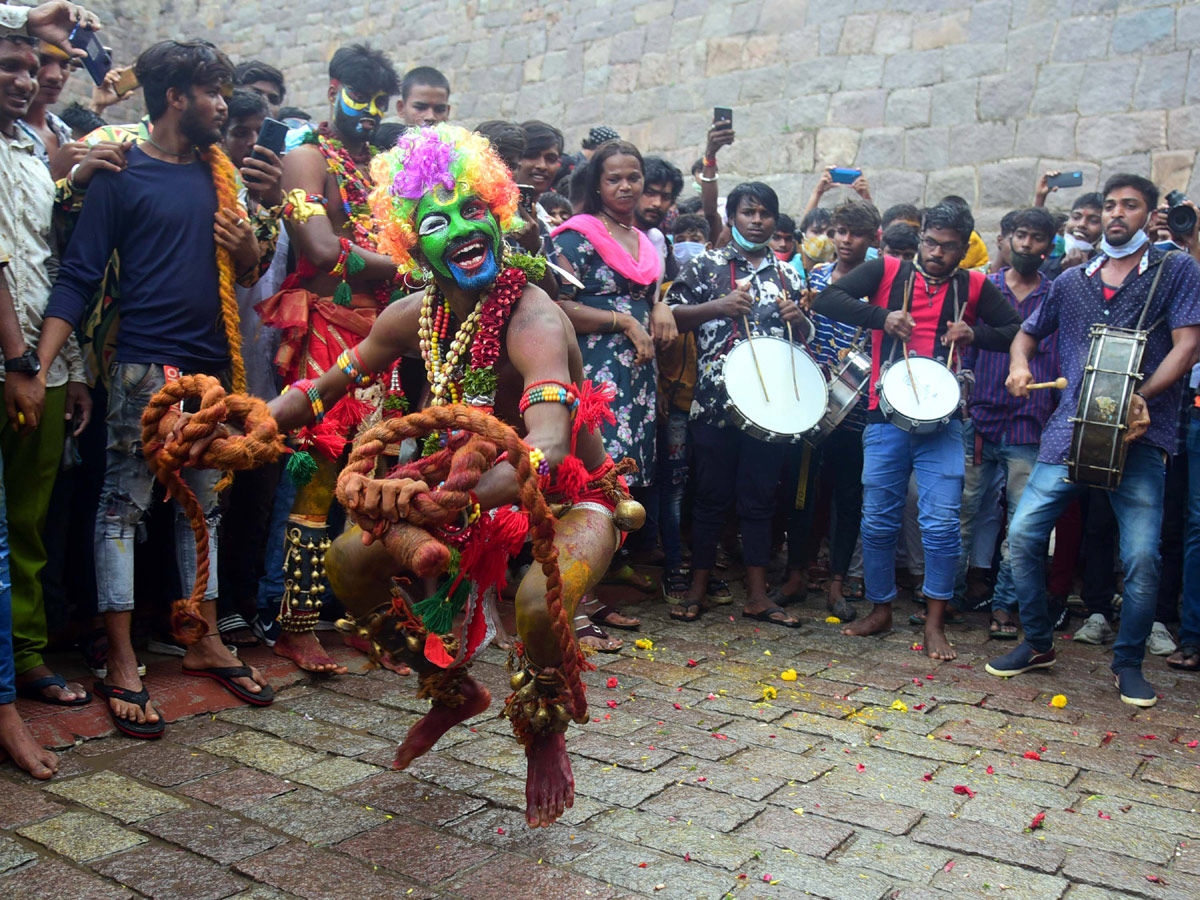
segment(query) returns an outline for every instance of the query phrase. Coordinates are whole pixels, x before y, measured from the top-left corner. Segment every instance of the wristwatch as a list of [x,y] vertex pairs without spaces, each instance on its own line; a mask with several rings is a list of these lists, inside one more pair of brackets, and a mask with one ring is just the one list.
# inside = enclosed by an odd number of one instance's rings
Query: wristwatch
[[33,350],[27,350],[19,356],[5,360],[4,367],[6,372],[13,372],[31,375],[35,375],[40,372],[41,366],[37,353]]

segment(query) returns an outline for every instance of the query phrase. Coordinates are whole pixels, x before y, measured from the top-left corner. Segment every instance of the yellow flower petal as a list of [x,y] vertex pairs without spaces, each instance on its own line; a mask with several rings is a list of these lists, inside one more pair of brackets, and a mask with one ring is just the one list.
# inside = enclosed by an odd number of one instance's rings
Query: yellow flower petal
[[645,638],[640,638],[635,641],[635,645],[638,649],[647,650],[653,650],[653,641]]
[[906,704],[901,700],[897,699],[892,703],[890,708],[902,712],[907,712],[908,708]]
[[1067,705],[1068,701],[1065,695],[1055,695],[1050,701],[1050,705],[1056,708],[1063,708]]
[[763,696],[764,700],[773,700],[777,698],[777,689],[769,685],[763,687]]
[[833,624],[840,624],[842,620],[836,616],[828,616],[825,620],[826,623]]
[[781,672],[780,676],[781,680],[793,682],[797,680],[798,674],[795,669],[788,669]]

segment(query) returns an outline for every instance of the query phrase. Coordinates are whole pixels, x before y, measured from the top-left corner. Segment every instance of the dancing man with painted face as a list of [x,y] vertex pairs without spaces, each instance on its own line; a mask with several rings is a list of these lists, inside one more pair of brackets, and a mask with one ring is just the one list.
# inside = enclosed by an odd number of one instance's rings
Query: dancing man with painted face
[[960,548],[960,505],[964,479],[960,386],[953,371],[961,366],[962,351],[971,346],[984,350],[1006,351],[1021,323],[1016,312],[984,274],[958,269],[975,226],[970,212],[964,205],[943,203],[926,211],[918,256],[911,263],[887,256],[868,261],[822,291],[813,304],[814,311],[835,320],[872,329],[872,372],[867,424],[864,434],[863,499],[861,530],[866,598],[874,603],[872,613],[842,630],[846,635],[861,636],[890,631],[895,595],[895,555],[910,475],[915,472],[918,486],[919,520],[927,563],[923,592],[928,601],[924,645],[929,658],[943,660],[956,658],[943,627],[947,601],[952,598]]
[[[281,212],[299,261],[279,292],[256,306],[264,324],[280,329],[283,341],[274,361],[285,382],[305,386],[337,366],[338,354],[362,340],[401,285],[395,262],[379,249],[368,205],[372,148],[367,142],[398,90],[398,76],[386,56],[364,44],[340,47],[329,64],[330,120],[289,134],[289,150],[283,161],[284,201]],[[337,472],[336,463],[351,435],[370,417],[403,412],[398,380],[389,376],[381,390],[340,396],[325,409],[323,418],[297,434],[287,474],[277,494],[271,541],[282,540],[282,552],[276,552],[259,598],[259,623],[276,652],[310,672],[345,673],[324,651],[314,632],[322,603],[321,555],[327,543],[326,520]],[[282,567],[284,574],[282,593],[269,576]]]
[[[581,353],[567,315],[535,284],[544,261],[505,249],[503,234],[521,228],[517,188],[504,164],[483,137],[447,123],[408,132],[372,165],[376,186],[370,198],[381,246],[405,272],[424,267],[430,279],[425,291],[392,303],[350,355],[349,366],[330,368],[309,391],[287,391],[270,405],[281,429],[311,423],[315,409],[335,403],[352,384],[389,370],[401,355],[424,359],[430,408],[452,405],[465,418],[479,408],[517,429],[549,500],[563,505],[550,535],[535,526],[535,554],[554,548],[558,561],[553,579],[548,565],[534,565],[520,584],[516,599],[519,665],[506,711],[528,755],[527,820],[533,827],[551,824],[573,803],[573,780],[563,738],[569,720],[585,721],[586,707],[579,678],[583,663],[569,623],[577,602],[602,577],[619,542],[619,530],[638,526],[638,511],[597,431],[601,420],[611,423],[610,394],[584,381]],[[433,700],[429,713],[410,730],[395,759],[401,769],[431,748],[450,727],[486,710],[490,692],[467,674],[467,663],[495,632],[488,601],[502,580],[503,564],[486,577],[470,563],[489,545],[516,552],[531,525],[515,508],[521,487],[513,465],[486,466],[472,494],[465,538],[439,533],[439,538],[459,541],[461,552],[441,590],[414,604],[392,587],[401,573],[388,525],[411,527],[407,520],[428,501],[429,484],[403,475],[461,445],[463,432],[433,433],[421,448],[422,459],[389,477],[375,478],[347,470],[339,483],[338,494],[359,526],[335,540],[326,558],[331,584],[353,619],[353,627],[370,634],[378,659],[408,662],[420,677],[420,695]],[[466,614],[460,629],[452,624],[460,611]]]

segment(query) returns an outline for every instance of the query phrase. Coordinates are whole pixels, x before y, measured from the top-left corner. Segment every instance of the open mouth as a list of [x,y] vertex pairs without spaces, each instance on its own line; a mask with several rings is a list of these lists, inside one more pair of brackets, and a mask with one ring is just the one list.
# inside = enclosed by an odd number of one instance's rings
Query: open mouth
[[483,239],[478,237],[469,240],[450,253],[448,258],[451,264],[466,272],[472,272],[478,270],[486,261],[489,249],[487,244]]

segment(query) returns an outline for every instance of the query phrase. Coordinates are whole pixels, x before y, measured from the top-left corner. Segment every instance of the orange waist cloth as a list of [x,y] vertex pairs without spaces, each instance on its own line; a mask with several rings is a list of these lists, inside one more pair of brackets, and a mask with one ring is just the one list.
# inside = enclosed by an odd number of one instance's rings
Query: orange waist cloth
[[333,365],[343,350],[354,346],[368,334],[378,314],[378,302],[372,294],[356,293],[352,295],[351,306],[345,307],[305,289],[297,288],[282,291],[260,302],[255,308],[264,324],[281,330],[281,344],[275,359],[276,365],[285,382],[290,383],[300,378],[317,379]]

